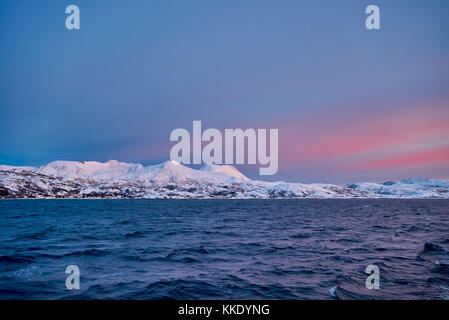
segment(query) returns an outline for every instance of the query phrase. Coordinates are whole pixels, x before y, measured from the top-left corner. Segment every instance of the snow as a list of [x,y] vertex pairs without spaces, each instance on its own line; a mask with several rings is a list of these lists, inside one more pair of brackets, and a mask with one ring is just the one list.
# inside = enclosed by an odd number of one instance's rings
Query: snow
[[214,173],[221,173],[229,177],[234,177],[238,179],[245,180],[249,180],[249,179],[234,167],[230,165],[218,165],[210,164],[212,165],[207,165],[203,166],[200,170]]
[[175,161],[167,161],[158,165],[144,166],[140,164],[119,162],[114,159],[103,163],[94,161],[55,161],[40,167],[19,167],[0,165],[0,197],[16,197],[54,197],[59,196],[76,197],[182,198],[341,198],[449,198],[449,182],[432,179],[406,179],[398,182],[372,183],[366,182],[350,184],[344,187],[335,185],[318,183],[312,184],[258,181],[249,179],[233,166],[227,165],[206,165],[199,170],[187,167]]
[[75,161],[56,161],[43,166],[36,171],[41,174],[48,175],[60,178],[64,180],[89,179],[96,180],[102,180],[113,181],[139,177],[140,175],[144,174],[144,168],[141,164],[125,163],[114,160],[110,160],[104,163],[93,161],[85,161],[81,162]]
[[0,165],[0,170],[9,171],[13,170],[24,171],[31,171],[36,169],[35,167],[27,166],[14,166],[4,165]]
[[65,181],[87,180],[120,182],[121,181],[134,182],[138,181],[145,182],[151,181],[164,182],[184,182],[190,179],[206,181],[215,180],[219,180],[224,183],[229,182],[230,178],[235,179],[249,180],[233,166],[214,166],[207,170],[196,170],[187,167],[174,160],[165,162],[161,164],[146,167],[139,164],[119,162],[115,160],[110,160],[104,163],[93,161],[75,162],[77,161],[55,161],[39,168],[36,172],[42,174],[57,177]]
[[403,197],[408,198],[425,198],[442,197],[449,198],[449,182],[443,180],[416,178],[412,178],[399,181],[398,182],[390,181],[383,183],[371,183],[365,182],[346,185],[348,188],[373,194],[374,197],[393,198]]

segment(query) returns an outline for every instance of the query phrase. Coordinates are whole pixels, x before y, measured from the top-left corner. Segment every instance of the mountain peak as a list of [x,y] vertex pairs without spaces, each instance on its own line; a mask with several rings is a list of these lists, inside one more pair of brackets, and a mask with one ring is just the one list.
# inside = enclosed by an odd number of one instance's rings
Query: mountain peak
[[227,176],[237,178],[243,180],[249,180],[249,178],[248,178],[244,175],[237,169],[233,166],[229,165],[225,165],[207,164],[209,165],[205,165],[199,170],[215,173],[221,173],[227,175]]
[[186,167],[177,161],[173,160],[169,160],[162,163],[163,168],[164,167],[177,167],[175,166]]

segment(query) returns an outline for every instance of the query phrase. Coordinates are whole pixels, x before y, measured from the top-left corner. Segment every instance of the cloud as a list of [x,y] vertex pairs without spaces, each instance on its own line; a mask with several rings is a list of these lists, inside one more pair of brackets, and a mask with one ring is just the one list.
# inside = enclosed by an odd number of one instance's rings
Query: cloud
[[380,106],[339,107],[330,112],[325,113],[317,112],[304,118],[294,117],[280,129],[280,146],[281,160],[280,167],[285,166],[289,168],[320,168],[323,173],[328,172],[332,174],[345,173],[349,171],[372,170],[390,167],[403,167],[417,165],[431,165],[437,162],[449,162],[449,100],[440,100]]

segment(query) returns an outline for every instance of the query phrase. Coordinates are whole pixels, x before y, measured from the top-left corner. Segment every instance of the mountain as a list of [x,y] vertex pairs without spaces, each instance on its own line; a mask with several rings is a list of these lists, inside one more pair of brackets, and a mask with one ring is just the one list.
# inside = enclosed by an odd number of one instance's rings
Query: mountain
[[278,182],[269,182],[250,180],[233,166],[225,165],[207,165],[198,170],[187,167],[175,161],[168,161],[158,165],[144,166],[140,164],[126,163],[111,160],[104,163],[92,161],[56,161],[40,167],[21,167],[0,165],[0,198],[57,198],[61,197],[80,198],[241,198],[257,198],[261,199],[276,198],[449,198],[449,182],[431,179],[407,179],[396,182],[374,183],[357,183],[340,186],[329,184],[309,184]]
[[207,165],[203,166],[200,170],[205,171],[216,173],[222,173],[230,177],[233,177],[244,180],[249,180],[249,179],[234,167],[229,165],[217,165],[211,164],[213,165]]
[[445,181],[433,179],[405,179],[398,182],[390,181],[382,183],[356,183],[347,185],[348,188],[372,194],[378,195],[378,197],[389,198],[432,198],[436,197],[449,198],[449,181]]

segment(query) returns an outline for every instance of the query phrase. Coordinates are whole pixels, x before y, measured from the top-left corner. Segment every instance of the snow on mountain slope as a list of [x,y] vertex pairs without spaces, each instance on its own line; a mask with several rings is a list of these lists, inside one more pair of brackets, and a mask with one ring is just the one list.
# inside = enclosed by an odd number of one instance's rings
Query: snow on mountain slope
[[48,198],[61,197],[82,198],[86,197],[113,198],[274,198],[403,198],[449,198],[449,182],[430,179],[408,179],[397,182],[350,184],[344,187],[330,184],[309,184],[278,182],[269,182],[250,180],[233,166],[209,165],[197,170],[185,166],[175,161],[167,161],[158,165],[148,166],[111,160],[104,163],[92,161],[79,162],[75,161],[56,161],[40,167],[24,167],[0,166],[0,198]]
[[39,168],[36,172],[45,175],[57,177],[63,180],[79,180],[83,179],[102,180],[114,181],[119,180],[125,180],[134,178],[136,179],[146,173],[148,171],[140,164],[136,164],[119,162],[114,160],[111,160],[104,163],[93,161],[85,161],[81,162],[75,161],[55,161]]
[[236,177],[234,178],[245,180],[249,180],[249,179],[234,167],[229,165],[217,165],[211,164],[213,165],[206,165],[204,166],[199,170],[204,171],[216,173],[221,173],[227,176],[232,177]]
[[[225,170],[216,169],[218,171],[206,171],[191,169],[175,161],[167,161],[161,164],[146,167],[140,164],[127,163],[119,162],[115,160],[110,160],[104,163],[93,161],[78,162],[74,161],[56,161],[41,167],[36,171],[37,173],[56,177],[66,181],[87,180],[117,182],[115,181],[142,182],[148,182],[150,181],[162,183],[175,182],[185,182],[190,180],[203,181],[205,182],[218,179],[223,183],[229,182],[231,177],[242,179],[248,179],[235,168],[229,165]],[[225,174],[216,175],[215,172],[221,172]]]
[[28,166],[14,166],[4,165],[0,165],[0,170],[8,171],[9,170],[27,171],[31,171],[37,168],[34,167]]
[[400,197],[407,198],[416,198],[449,197],[449,182],[435,179],[405,179],[398,182],[390,181],[382,183],[366,183],[368,182],[349,184],[345,187],[358,191],[361,191],[373,194],[377,197],[390,198],[396,198]]

